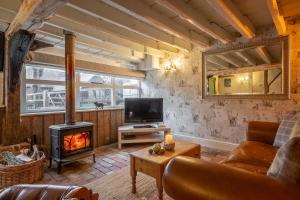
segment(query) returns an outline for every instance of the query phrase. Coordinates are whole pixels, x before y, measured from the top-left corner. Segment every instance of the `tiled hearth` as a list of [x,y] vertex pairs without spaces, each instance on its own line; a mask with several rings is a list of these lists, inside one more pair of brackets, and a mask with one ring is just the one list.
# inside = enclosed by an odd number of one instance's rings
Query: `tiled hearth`
[[[64,166],[60,174],[57,174],[55,167],[55,163],[52,169],[46,169],[46,171],[43,180],[38,183],[65,185],[83,185],[94,181],[95,180],[112,173],[115,171],[125,167],[129,165],[129,153],[145,147],[150,146],[149,145],[141,145],[125,146],[122,150],[118,150],[116,145],[111,145],[98,148],[95,149],[96,159],[96,163],[92,163],[91,157],[88,157],[70,164]],[[201,148],[203,149],[201,155],[203,159],[212,161],[213,162],[218,162],[226,157],[226,152],[218,152]]]

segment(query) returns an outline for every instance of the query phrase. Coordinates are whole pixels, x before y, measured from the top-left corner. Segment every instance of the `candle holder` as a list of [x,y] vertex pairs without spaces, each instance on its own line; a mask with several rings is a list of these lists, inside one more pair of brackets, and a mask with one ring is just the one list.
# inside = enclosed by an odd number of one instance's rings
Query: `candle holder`
[[167,151],[174,151],[175,145],[175,143],[167,144],[169,143],[164,143],[164,149]]

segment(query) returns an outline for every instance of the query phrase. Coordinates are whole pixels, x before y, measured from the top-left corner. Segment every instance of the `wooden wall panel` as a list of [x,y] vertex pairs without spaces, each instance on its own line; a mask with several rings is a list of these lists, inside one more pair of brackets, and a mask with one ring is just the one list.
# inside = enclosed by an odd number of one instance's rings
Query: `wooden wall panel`
[[[76,112],[76,121],[85,121],[94,123],[94,141],[95,147],[97,147],[117,142],[117,132],[118,126],[123,125],[123,112],[122,108],[117,110],[108,110],[90,111]],[[50,143],[50,135],[49,126],[56,124],[64,123],[64,113],[53,113],[49,114],[41,114],[29,115],[21,116],[21,127],[22,135],[23,139],[32,135],[36,135],[38,143],[45,146],[49,151]],[[2,128],[2,124],[0,121],[0,128]],[[1,109],[0,114],[1,116]]]

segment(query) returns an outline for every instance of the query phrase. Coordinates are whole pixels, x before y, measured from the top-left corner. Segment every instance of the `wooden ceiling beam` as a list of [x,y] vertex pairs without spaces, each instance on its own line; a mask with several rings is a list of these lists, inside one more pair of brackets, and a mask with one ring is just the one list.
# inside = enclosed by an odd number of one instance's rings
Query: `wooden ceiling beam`
[[232,65],[222,59],[219,58],[215,56],[208,56],[207,61],[212,63],[221,67],[230,68],[231,66]]
[[[83,35],[83,36],[92,40],[96,40],[99,42],[105,43],[107,45],[111,44],[128,48],[137,52],[145,53],[161,57],[163,56],[161,50],[171,52],[178,53],[178,49],[154,40],[149,40],[153,46],[154,47],[150,47],[146,45],[140,44],[136,42],[130,41],[121,37],[117,35],[104,32],[98,29],[98,30],[90,26],[82,28],[84,25],[71,20],[55,16],[48,21],[44,23],[60,29],[68,29],[79,34]],[[19,4],[18,0],[0,0],[0,20],[4,22],[9,23],[12,21],[18,10]]]
[[[133,61],[139,61],[139,60],[144,58],[144,53],[133,50],[132,49],[117,45],[112,44],[108,44],[107,42],[100,41],[96,39],[84,36],[85,35],[77,34],[76,40],[78,44],[85,45],[98,50],[101,51],[105,51],[110,52],[115,55],[128,60]],[[57,38],[59,39],[63,39],[63,30],[59,28],[45,24],[42,28],[37,31],[37,34],[40,34],[44,36]],[[157,55],[158,52],[154,54],[157,56],[162,57],[163,55],[162,53],[158,54]]]
[[[73,31],[80,33],[80,30],[81,29],[88,29],[89,31],[81,30],[81,32],[86,32],[85,35],[89,35],[90,31],[93,36],[96,31],[96,35],[101,34],[100,39],[109,41],[111,38],[115,38],[113,43],[119,44],[125,46],[129,46],[130,43],[135,42],[141,46],[141,44],[154,48],[161,50],[172,51],[178,51],[177,46],[181,46],[179,47],[186,50],[191,50],[191,46],[190,43],[180,40],[175,40],[177,45],[173,46],[145,36],[138,33],[132,31],[124,27],[121,27],[110,22],[105,21],[90,15],[68,6],[66,6],[58,11],[55,18],[52,18],[48,23],[58,25],[62,28],[68,29],[67,26],[72,28],[74,26],[79,29],[78,31]],[[66,23],[72,24],[70,25]],[[169,38],[170,40],[173,38]]]
[[255,35],[255,29],[254,27],[247,17],[242,14],[237,7],[233,4],[231,0],[207,0],[208,3],[223,17],[237,30],[246,38],[249,39],[254,37]]
[[[234,4],[231,0],[207,0],[208,3],[220,14],[238,31],[239,31],[242,36],[248,39],[251,39],[256,36],[255,29],[253,25],[246,16],[244,16]],[[266,56],[268,55],[267,49],[264,47],[255,48],[257,53],[262,59],[265,63],[270,64],[270,57]]]
[[220,27],[211,23],[207,20],[205,16],[204,16],[188,5],[188,4],[181,0],[156,0],[156,2],[174,12],[182,19],[189,23],[199,30],[220,41],[223,43],[226,43],[232,40],[233,40],[233,36],[230,35],[230,34]]
[[227,69],[216,71],[211,71],[206,74],[209,75],[228,75],[240,73],[246,73],[251,72],[262,71],[267,70],[280,68],[282,67],[281,63],[277,63],[273,64],[266,64],[258,65],[254,67],[253,66],[249,67],[245,67],[237,69]]
[[21,29],[26,30],[32,32],[41,27],[44,21],[45,20],[50,18],[55,13],[57,9],[65,4],[68,0],[23,0],[19,9],[16,15],[6,31],[6,37],[7,39],[11,38],[14,33]]
[[272,63],[272,58],[265,46],[262,46],[258,47],[255,49],[257,53],[260,57],[265,63],[270,64]]
[[256,65],[257,63],[257,61],[250,55],[244,51],[236,51],[235,54],[241,58],[250,65]]
[[284,18],[281,14],[280,16],[277,0],[266,0],[269,11],[271,15],[277,31],[279,35],[285,35],[287,34],[287,30]]
[[[81,0],[73,0],[69,6],[77,10],[85,13],[96,18],[99,18],[103,20],[114,24],[121,27],[124,27],[129,30],[134,32],[154,39],[179,48],[186,49],[189,44],[189,40],[188,42],[167,33],[133,17],[117,9],[112,7],[107,4],[100,1],[88,0],[83,1]],[[198,45],[203,44],[202,37],[197,39],[199,40]],[[208,42],[205,47],[210,44]]]
[[199,34],[192,30],[190,30],[177,23],[173,20],[162,14],[156,11],[146,4],[139,0],[103,0],[108,4],[132,16],[134,16],[143,20],[159,29],[186,40],[191,41],[195,45],[205,48],[209,47],[210,43],[209,39]]
[[231,64],[236,67],[242,67],[244,66],[242,62],[236,58],[230,55],[219,54],[221,55],[217,55],[217,57]]

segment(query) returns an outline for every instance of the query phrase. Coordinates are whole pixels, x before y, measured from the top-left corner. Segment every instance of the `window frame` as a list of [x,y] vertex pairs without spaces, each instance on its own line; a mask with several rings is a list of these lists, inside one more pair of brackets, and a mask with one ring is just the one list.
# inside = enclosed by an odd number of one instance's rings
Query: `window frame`
[[[91,70],[81,69],[76,69],[75,74],[75,106],[76,110],[80,111],[89,110],[95,110],[95,108],[84,108],[80,107],[80,87],[103,88],[112,89],[111,102],[111,106],[105,106],[104,109],[124,108],[124,105],[116,105],[117,93],[117,89],[136,89],[138,94],[136,98],[141,98],[141,78],[125,76],[121,76],[104,73]],[[43,66],[46,68],[50,68],[62,70],[65,72],[65,70],[62,66],[40,63],[31,63],[25,65],[21,73],[21,87],[20,85],[21,93],[20,97],[21,103],[21,114],[25,114],[42,113],[60,112],[65,111],[65,109],[51,110],[45,110],[41,111],[37,110],[33,111],[28,111],[26,108],[26,84],[55,85],[66,86],[65,81],[42,80],[34,79],[26,79],[26,68],[29,64],[29,66]],[[82,82],[80,80],[80,73],[96,74],[100,75],[109,76],[111,77],[111,84],[101,84]],[[137,86],[124,86],[116,84],[115,78],[133,79],[138,81]]]

